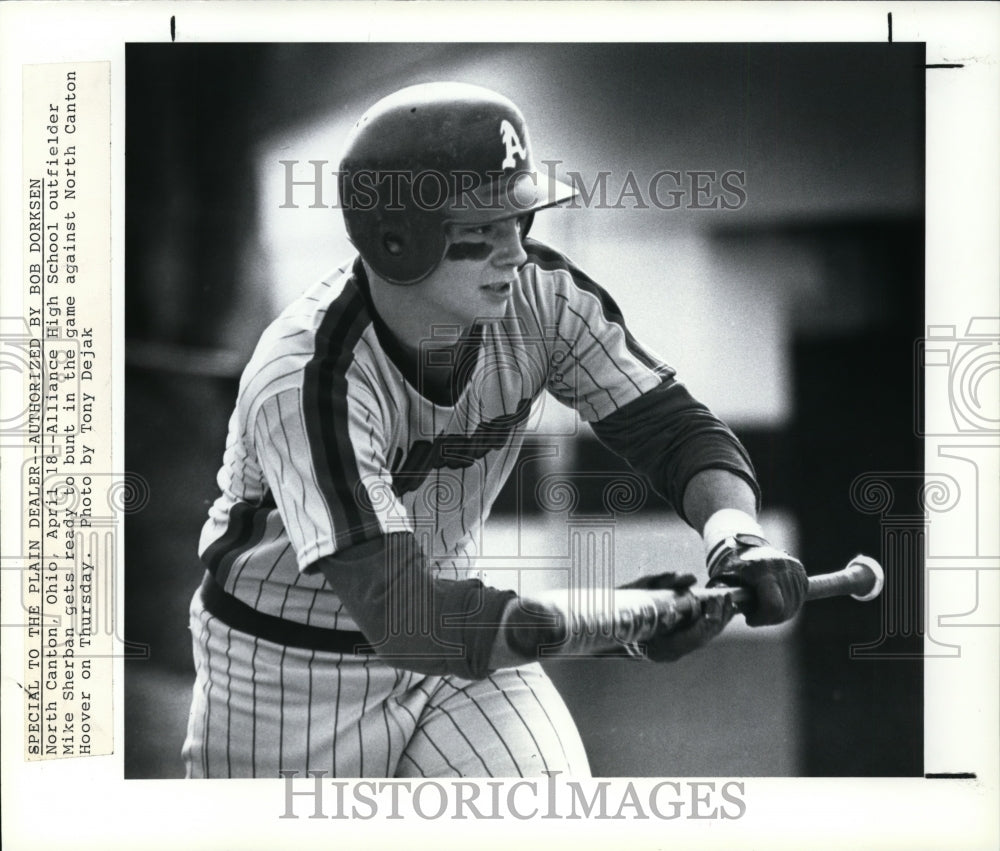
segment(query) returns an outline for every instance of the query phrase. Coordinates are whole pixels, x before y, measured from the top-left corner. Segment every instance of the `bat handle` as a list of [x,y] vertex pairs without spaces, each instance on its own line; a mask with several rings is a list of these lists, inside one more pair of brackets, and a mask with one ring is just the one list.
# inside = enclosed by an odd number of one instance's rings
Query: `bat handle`
[[[853,558],[846,567],[836,572],[809,577],[806,598],[809,601],[836,596],[850,595],[857,600],[866,602],[875,599],[881,592],[884,585],[884,572],[879,563],[868,556],[858,555]],[[751,606],[754,600],[754,592],[746,587],[729,589],[738,611],[744,611]]]
[[807,599],[811,600],[847,594],[860,601],[869,601],[875,599],[881,592],[884,585],[884,573],[879,563],[868,556],[856,555],[842,571],[809,577]]

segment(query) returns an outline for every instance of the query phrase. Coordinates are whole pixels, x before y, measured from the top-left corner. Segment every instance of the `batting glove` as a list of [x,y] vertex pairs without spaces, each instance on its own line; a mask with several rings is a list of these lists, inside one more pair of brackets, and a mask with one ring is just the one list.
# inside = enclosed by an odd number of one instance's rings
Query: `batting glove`
[[[706,599],[698,606],[694,607],[694,619],[684,627],[663,629],[643,644],[646,658],[656,662],[673,662],[704,645],[721,632],[731,619],[736,610],[731,595],[725,594]],[[644,577],[620,587],[627,589],[670,590],[678,594],[684,593],[697,581],[695,576],[688,573],[676,574],[671,571],[660,574]],[[632,650],[632,655],[638,655],[638,648]]]
[[[742,512],[727,509],[714,514],[706,524],[704,536],[706,546],[709,577],[708,587],[727,586],[743,586],[755,591],[756,603],[754,608],[746,613],[746,622],[754,627],[781,623],[790,619],[797,613],[805,599],[808,581],[804,567],[795,557],[770,545],[756,521]],[[742,526],[745,531],[736,531]]]

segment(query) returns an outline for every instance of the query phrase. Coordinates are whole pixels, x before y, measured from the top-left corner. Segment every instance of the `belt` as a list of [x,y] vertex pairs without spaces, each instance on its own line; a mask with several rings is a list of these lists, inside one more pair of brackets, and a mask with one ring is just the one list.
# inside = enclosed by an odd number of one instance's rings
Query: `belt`
[[247,605],[223,589],[210,573],[206,573],[200,589],[200,595],[205,610],[231,628],[277,644],[307,649],[350,654],[368,655],[373,653],[374,649],[361,632],[323,628],[295,622],[263,613]]

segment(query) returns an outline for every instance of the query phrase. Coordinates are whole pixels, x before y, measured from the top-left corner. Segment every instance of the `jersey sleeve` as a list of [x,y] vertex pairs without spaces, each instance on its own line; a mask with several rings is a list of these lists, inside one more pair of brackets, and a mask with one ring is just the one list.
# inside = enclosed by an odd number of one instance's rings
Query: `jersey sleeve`
[[696,474],[705,470],[725,470],[744,480],[753,491],[759,508],[760,492],[750,457],[732,430],[704,405],[693,397],[682,383],[671,378],[601,421],[591,424],[597,438],[648,479],[655,490],[669,502],[681,518],[687,521],[683,508],[683,496],[688,483]]
[[674,375],[672,368],[640,344],[629,331],[618,306],[607,292],[564,256],[532,240],[525,240],[530,259],[526,267],[534,277],[532,288],[536,318],[547,345],[548,366],[547,389],[558,400],[574,408],[584,420],[591,423],[605,418]]
[[759,502],[760,494],[751,460],[734,432],[680,383],[673,368],[633,338],[616,303],[608,293],[564,256],[538,243],[526,239],[530,263],[534,263],[539,311],[549,350],[548,392],[577,409],[581,417],[590,423],[596,436],[652,484],[683,518],[683,493],[691,477],[704,470],[721,468],[747,481]]
[[[386,447],[384,415],[375,398],[356,377],[347,374],[340,392],[310,392],[308,372],[301,386],[289,388],[266,399],[255,412],[253,438],[256,451],[301,570],[310,569],[321,558],[377,538],[389,532],[413,531],[406,513],[393,489]],[[321,383],[329,384],[329,375]]]

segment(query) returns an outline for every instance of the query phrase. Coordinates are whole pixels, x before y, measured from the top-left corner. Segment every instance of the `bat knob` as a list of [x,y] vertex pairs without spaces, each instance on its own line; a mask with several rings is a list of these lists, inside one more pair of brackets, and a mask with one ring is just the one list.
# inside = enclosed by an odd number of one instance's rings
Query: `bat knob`
[[869,590],[863,593],[859,592],[851,595],[854,599],[864,602],[872,600],[879,596],[884,586],[884,572],[880,564],[869,556],[857,555],[850,563],[847,569],[857,569],[869,575],[871,585]]

